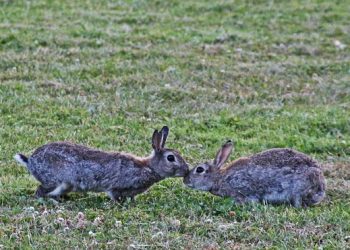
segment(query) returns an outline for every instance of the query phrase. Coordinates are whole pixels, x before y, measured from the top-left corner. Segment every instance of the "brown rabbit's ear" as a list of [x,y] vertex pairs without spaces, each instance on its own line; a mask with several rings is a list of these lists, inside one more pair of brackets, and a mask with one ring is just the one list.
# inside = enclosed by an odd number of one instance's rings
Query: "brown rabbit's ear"
[[162,138],[161,134],[157,131],[159,130],[154,130],[154,132],[152,138],[152,146],[154,150],[159,152],[161,148],[161,136]]
[[167,126],[164,126],[161,130],[160,132],[161,136],[161,148],[164,148],[167,137],[168,137],[169,129]]
[[226,142],[217,153],[217,154],[214,161],[214,165],[216,168],[220,168],[223,165],[230,155],[232,151],[233,147],[233,142],[230,140]]

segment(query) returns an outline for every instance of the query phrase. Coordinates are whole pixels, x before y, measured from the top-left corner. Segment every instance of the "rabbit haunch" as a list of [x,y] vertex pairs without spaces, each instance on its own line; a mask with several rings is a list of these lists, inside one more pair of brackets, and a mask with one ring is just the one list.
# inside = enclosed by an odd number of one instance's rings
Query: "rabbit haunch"
[[189,175],[184,178],[185,184],[192,188],[210,192],[216,195],[226,197],[232,197],[237,203],[254,202],[265,202],[275,204],[287,203],[297,207],[311,205],[319,203],[325,197],[325,182],[322,171],[316,162],[306,155],[291,149],[271,149],[254,155],[250,157],[241,158],[231,163],[226,167],[222,167],[229,156],[233,147],[232,142],[228,142],[219,150],[213,163],[204,163],[199,165],[190,171]]
[[56,197],[72,191],[84,192],[86,191],[101,192],[105,192],[114,200],[124,200],[127,196],[132,198],[137,194],[143,192],[156,182],[168,177],[184,176],[188,170],[188,166],[179,153],[174,150],[163,148],[168,134],[168,128],[164,126],[161,132],[155,131],[152,138],[152,143],[153,151],[150,156],[144,158],[138,157],[128,153],[110,152],[106,152],[67,142],[56,142],[47,144],[37,149],[27,160],[25,156],[19,154],[15,156],[16,160],[26,165],[32,175],[41,183],[36,192],[36,196],[49,196]]

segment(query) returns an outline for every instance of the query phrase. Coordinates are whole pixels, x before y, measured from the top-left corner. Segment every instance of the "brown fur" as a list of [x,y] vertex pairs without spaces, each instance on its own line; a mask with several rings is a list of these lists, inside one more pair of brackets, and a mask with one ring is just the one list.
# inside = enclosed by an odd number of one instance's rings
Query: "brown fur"
[[243,167],[249,163],[250,159],[251,158],[243,157],[241,158],[240,158],[225,165],[225,166],[219,169],[220,173],[224,173],[228,171],[233,168],[240,167],[244,166]]
[[137,166],[142,167],[148,167],[150,164],[151,160],[151,156],[145,157],[139,157],[133,154],[129,153],[121,152],[123,153],[119,153],[119,155],[123,156],[128,159],[131,160],[136,163]]

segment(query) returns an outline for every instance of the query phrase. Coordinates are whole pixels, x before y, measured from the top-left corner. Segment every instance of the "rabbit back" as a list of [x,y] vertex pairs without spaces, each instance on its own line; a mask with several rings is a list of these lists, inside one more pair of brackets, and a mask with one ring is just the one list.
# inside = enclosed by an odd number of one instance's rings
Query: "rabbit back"
[[292,149],[288,148],[274,148],[255,154],[249,158],[252,164],[259,166],[272,167],[283,167],[287,166],[291,168],[299,168],[300,166],[304,166],[320,168],[318,163],[308,156],[302,153]]

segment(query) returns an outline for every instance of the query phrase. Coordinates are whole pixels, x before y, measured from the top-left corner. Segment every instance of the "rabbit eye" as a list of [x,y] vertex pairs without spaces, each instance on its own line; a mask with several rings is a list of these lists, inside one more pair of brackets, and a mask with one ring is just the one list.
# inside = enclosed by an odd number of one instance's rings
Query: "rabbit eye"
[[196,172],[197,173],[203,173],[204,172],[204,168],[202,167],[197,167]]
[[174,155],[169,155],[168,154],[167,159],[169,162],[174,162],[175,160],[175,159]]

